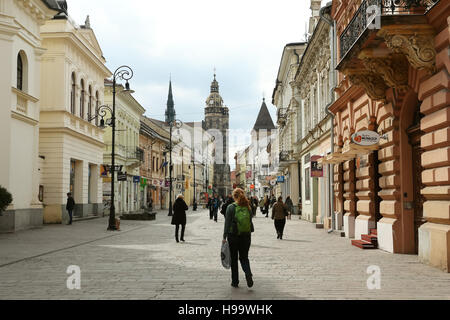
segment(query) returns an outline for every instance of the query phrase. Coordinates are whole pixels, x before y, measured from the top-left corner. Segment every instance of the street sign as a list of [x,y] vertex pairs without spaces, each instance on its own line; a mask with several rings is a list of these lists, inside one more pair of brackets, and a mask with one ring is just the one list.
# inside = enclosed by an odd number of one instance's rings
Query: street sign
[[277,178],[276,182],[284,183],[283,182],[285,181],[285,177],[283,176],[277,176]]
[[250,187],[251,191],[252,190],[255,188],[254,184],[251,184]]
[[365,130],[354,133],[351,137],[353,143],[363,146],[369,146],[373,145],[378,144],[380,139],[380,135],[376,132],[368,130]]
[[140,176],[133,176],[133,183],[140,183]]
[[127,174],[122,172],[118,172],[117,176],[117,180],[120,181],[126,181],[127,179]]

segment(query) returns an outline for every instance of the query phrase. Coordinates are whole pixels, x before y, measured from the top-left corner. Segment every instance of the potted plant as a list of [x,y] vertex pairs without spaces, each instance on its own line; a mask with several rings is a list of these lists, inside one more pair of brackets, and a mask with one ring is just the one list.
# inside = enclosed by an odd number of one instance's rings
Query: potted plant
[[6,209],[12,202],[12,196],[7,190],[7,189],[0,186],[0,215],[2,215],[2,212],[6,210]]

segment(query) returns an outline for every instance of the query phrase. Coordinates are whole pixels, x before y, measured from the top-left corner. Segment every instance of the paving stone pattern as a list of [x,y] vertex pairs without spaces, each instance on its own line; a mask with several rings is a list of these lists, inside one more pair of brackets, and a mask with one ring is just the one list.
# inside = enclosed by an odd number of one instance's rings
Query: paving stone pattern
[[[222,268],[219,256],[224,219],[221,214],[217,223],[210,219],[207,210],[188,211],[185,243],[175,243],[174,230],[166,211],[159,212],[154,221],[122,221],[120,232],[106,231],[107,218],[76,222],[72,225],[48,225],[38,229],[0,235],[0,299],[225,299],[404,299],[450,299],[450,274],[418,262],[417,255],[390,254],[381,250],[364,250],[351,246],[350,240],[314,227],[311,223],[300,220],[295,216],[287,222],[283,240],[277,239],[272,220],[258,212],[254,220],[255,230],[249,256],[255,284],[251,289],[247,288],[244,276],[240,268],[240,288],[231,288],[231,272]],[[66,272],[69,265],[78,265],[81,270],[81,290],[68,290],[66,283],[69,276]],[[367,268],[372,265],[379,266],[381,271],[381,289],[369,290],[367,286]]]

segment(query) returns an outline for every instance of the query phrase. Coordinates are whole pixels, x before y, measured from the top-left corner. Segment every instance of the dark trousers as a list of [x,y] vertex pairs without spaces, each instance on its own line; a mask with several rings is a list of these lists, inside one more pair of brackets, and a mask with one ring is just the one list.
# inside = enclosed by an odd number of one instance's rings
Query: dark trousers
[[215,221],[217,221],[218,208],[214,208],[216,209],[213,209],[213,216]]
[[248,257],[248,253],[250,248],[251,242],[251,236],[250,234],[236,236],[228,235],[228,241],[230,250],[232,281],[235,285],[239,283],[238,260],[239,259],[241,266],[243,270],[246,275],[252,275],[250,267],[250,263]]
[[69,224],[73,224],[72,223],[73,209],[68,209],[67,212],[68,210],[69,217],[70,219]]
[[[181,240],[183,241],[184,240],[185,224],[182,224],[180,239]],[[175,232],[175,237],[178,242],[179,237],[178,239],[179,227],[181,225],[177,224],[176,223]]]
[[286,221],[286,219],[275,219],[274,222],[275,228],[279,237],[282,237]]
[[210,219],[213,219],[213,209],[211,208],[209,208]]

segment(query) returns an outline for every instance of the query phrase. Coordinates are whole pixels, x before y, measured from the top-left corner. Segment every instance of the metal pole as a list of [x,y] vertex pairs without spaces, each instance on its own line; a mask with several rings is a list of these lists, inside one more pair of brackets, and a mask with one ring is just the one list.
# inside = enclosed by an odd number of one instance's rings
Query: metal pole
[[111,176],[111,204],[110,209],[109,224],[107,230],[116,230],[115,217],[115,188],[114,184],[115,180],[115,96],[116,92],[115,88],[116,82],[115,75],[114,73],[113,84],[113,106],[111,123],[112,129],[112,154],[111,159],[112,157]]
[[170,131],[169,144],[170,159],[169,168],[169,178],[170,182],[169,189],[169,211],[168,216],[172,216],[172,124],[173,126],[172,122],[169,122]]
[[194,185],[194,189],[193,206],[193,211],[196,211],[196,193],[195,176],[195,162],[193,157],[193,168],[194,180],[193,178]]

